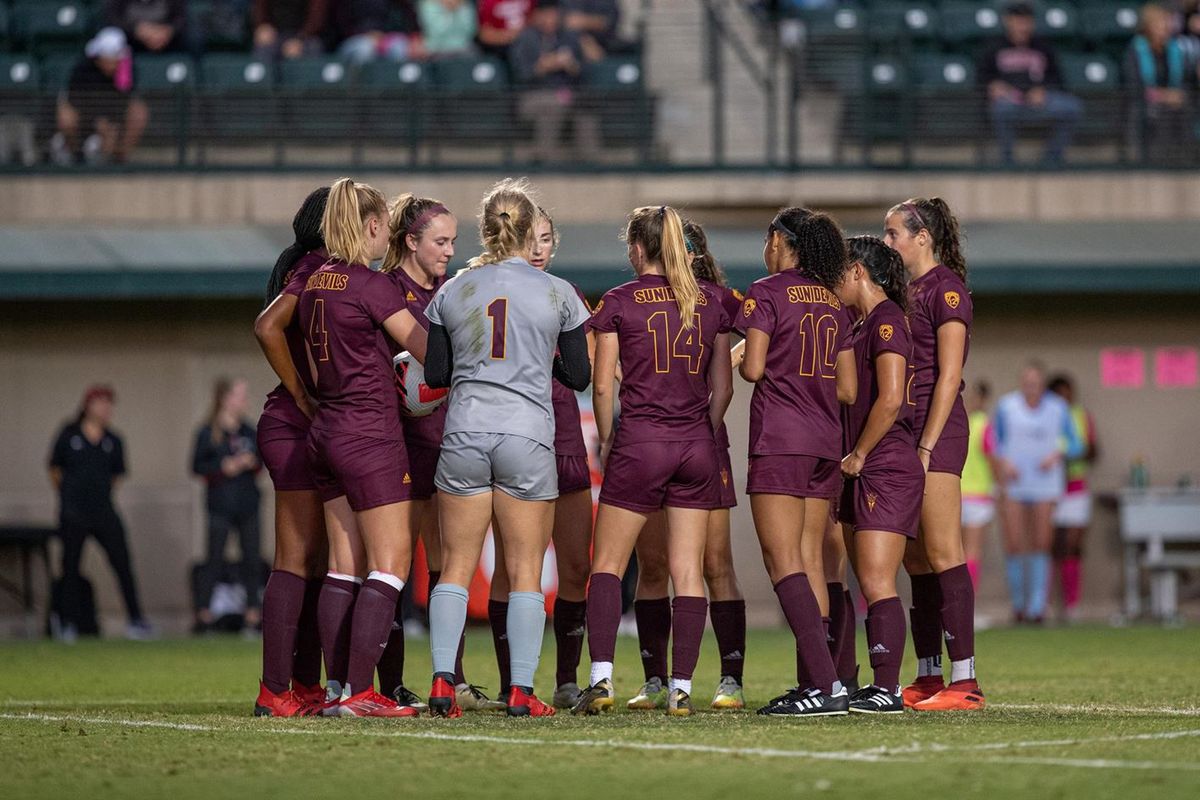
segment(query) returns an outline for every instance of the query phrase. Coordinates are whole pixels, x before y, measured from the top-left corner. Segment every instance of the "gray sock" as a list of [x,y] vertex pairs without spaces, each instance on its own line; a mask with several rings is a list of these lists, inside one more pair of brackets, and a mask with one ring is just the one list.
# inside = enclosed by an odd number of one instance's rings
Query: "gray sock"
[[459,644],[466,622],[468,599],[468,589],[441,581],[431,592],[429,602],[430,640],[434,673],[454,673]]
[[511,592],[508,599],[507,623],[511,670],[511,681],[513,685],[532,688],[542,646],[546,615],[544,595],[537,592]]

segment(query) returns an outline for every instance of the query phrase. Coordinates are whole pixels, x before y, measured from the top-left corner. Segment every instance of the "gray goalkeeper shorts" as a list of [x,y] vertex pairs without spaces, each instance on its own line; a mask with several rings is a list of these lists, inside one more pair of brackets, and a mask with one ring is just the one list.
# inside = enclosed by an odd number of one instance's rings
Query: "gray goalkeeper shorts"
[[444,435],[435,481],[438,491],[459,496],[469,496],[496,489],[520,500],[540,501],[557,499],[558,495],[557,465],[553,449],[528,438],[513,434],[470,432],[457,432]]

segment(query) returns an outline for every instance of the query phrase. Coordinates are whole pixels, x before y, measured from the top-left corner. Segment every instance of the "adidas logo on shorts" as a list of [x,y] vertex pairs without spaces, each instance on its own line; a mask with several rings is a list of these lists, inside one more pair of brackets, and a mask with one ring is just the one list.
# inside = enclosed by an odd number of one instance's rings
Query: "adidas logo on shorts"
[[403,484],[411,484],[412,482],[410,474],[406,472],[403,478]]

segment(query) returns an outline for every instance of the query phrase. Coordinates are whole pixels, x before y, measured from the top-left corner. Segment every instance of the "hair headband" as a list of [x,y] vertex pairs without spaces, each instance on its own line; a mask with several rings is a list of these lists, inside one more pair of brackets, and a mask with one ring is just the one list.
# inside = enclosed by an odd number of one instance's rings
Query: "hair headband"
[[915,204],[906,202],[906,203],[901,204],[901,209],[910,213],[915,216],[921,227],[927,229],[929,227],[919,209]]
[[405,235],[418,235],[430,221],[435,217],[444,214],[450,214],[449,210],[442,204],[437,203],[416,217],[412,224],[406,227]]

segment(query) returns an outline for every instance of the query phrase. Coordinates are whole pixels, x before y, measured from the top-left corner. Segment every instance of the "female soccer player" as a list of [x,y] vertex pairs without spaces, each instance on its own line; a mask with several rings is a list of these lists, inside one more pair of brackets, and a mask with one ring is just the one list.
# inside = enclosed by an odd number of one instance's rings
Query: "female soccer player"
[[995,483],[992,464],[995,446],[993,429],[987,407],[991,388],[985,380],[973,384],[972,393],[965,398],[969,430],[968,449],[961,480],[964,553],[973,586],[977,592],[984,537],[995,517]]
[[343,597],[327,585],[320,601],[320,614],[343,618],[353,602],[347,671],[337,712],[344,716],[414,716],[418,712],[374,691],[374,672],[389,635],[398,599],[411,565],[412,537],[411,477],[404,442],[388,337],[423,361],[427,334],[405,306],[404,294],[393,276],[371,270],[367,264],[386,255],[389,211],[381,192],[343,177],[332,185],[322,224],[331,260],[310,275],[300,299],[300,317],[315,370],[318,406],[309,434],[309,452],[323,500],[333,571],[344,576],[368,575],[356,597]]
[[[728,358],[730,319],[715,294],[700,287],[688,265],[682,222],[674,208],[642,207],[631,213],[625,234],[629,260],[639,278],[609,291],[597,307],[590,326],[597,334],[594,408],[605,470],[596,522],[593,564],[588,593],[587,621],[591,682],[572,711],[579,715],[611,710],[614,700],[612,673],[617,631],[621,614],[621,579],[642,528],[650,515],[666,509],[668,562],[675,593],[672,610],[672,668],[666,713],[683,717],[692,714],[691,685],[707,611],[703,579],[704,546],[708,535],[710,511],[721,506],[719,483],[720,457],[713,437],[732,398],[732,369]],[[621,425],[614,438],[612,392],[619,358],[621,363]]]
[[1056,504],[1063,497],[1066,485],[1065,460],[1084,454],[1069,408],[1060,396],[1047,390],[1044,367],[1032,361],[1022,369],[1019,389],[1005,395],[998,400],[995,417],[997,464],[1002,490],[1002,509],[1008,579],[1015,621],[1039,624],[1043,621],[1048,600],[1050,555],[1053,530],[1052,520]]
[[[445,282],[448,265],[454,255],[457,226],[456,218],[440,201],[405,193],[393,200],[389,207],[389,245],[380,270],[395,277],[403,293],[407,309],[427,332],[429,324],[423,310]],[[427,555],[431,550],[440,557],[440,541],[436,503],[432,502],[435,476],[447,408],[443,404],[425,417],[404,417],[403,431],[412,485],[414,534],[425,541]],[[398,704],[424,711],[428,706],[403,684],[405,644],[402,601],[397,604],[395,620],[377,668],[381,693],[396,700]],[[430,587],[436,584],[437,571],[430,570]],[[406,591],[411,591],[411,583],[406,585]]]
[[576,391],[591,381],[586,336],[587,309],[569,284],[530,265],[537,208],[523,181],[505,180],[494,186],[482,202],[480,233],[484,252],[469,263],[472,268],[446,282],[425,311],[431,323],[427,380],[432,387],[451,387],[441,454],[436,475],[442,529],[443,567],[440,581],[431,594],[430,613],[434,677],[429,703],[432,714],[455,717],[461,714],[452,684],[455,658],[465,623],[469,587],[493,514],[498,521],[511,588],[507,612],[511,681],[506,710],[510,716],[552,716],[555,710],[534,696],[533,679],[540,655],[545,616],[540,570],[553,527],[554,503],[558,493],[551,383],[554,376]]
[[751,404],[748,492],[766,567],[792,631],[810,686],[801,685],[758,710],[761,714],[807,716],[847,715],[848,695],[837,676],[827,644],[827,598],[822,553],[831,500],[841,492],[841,424],[839,404],[855,401],[856,377],[848,314],[830,288],[845,270],[846,244],[838,224],[827,215],[796,207],[781,210],[768,229],[763,257],[769,276],[752,284],[738,322],[746,337],[746,351],[740,370],[744,379],[756,384]]
[[[891,208],[885,218],[884,242],[900,253],[910,277],[908,308],[915,370],[910,383],[911,399],[916,403],[914,423],[918,454],[927,473],[918,539],[908,545],[904,563],[912,583],[913,604],[910,615],[914,647],[918,662],[917,680],[904,690],[905,706],[929,711],[982,709],[985,701],[974,675],[974,593],[963,550],[961,524],[961,474],[966,456],[969,429],[962,397],[962,374],[968,354],[973,305],[966,287],[966,263],[961,251],[958,222],[943,199],[912,198]],[[942,676],[941,643],[943,629],[951,663],[951,683],[947,687]]]
[[851,696],[849,708],[853,713],[898,714],[905,710],[898,681],[905,640],[905,614],[897,593],[895,577],[903,560],[907,541],[916,537],[925,472],[917,455],[911,425],[914,406],[905,396],[910,372],[912,344],[905,315],[907,274],[899,254],[874,237],[862,236],[849,240],[849,265],[836,286],[837,295],[856,315],[853,343],[858,372],[857,400],[843,412],[846,440],[852,444],[842,462],[842,472],[847,478],[839,510],[841,520],[852,525],[855,571],[869,606],[866,627],[873,682]]
[[1073,380],[1067,374],[1059,374],[1049,380],[1049,390],[1060,396],[1068,405],[1076,435],[1083,449],[1083,454],[1067,463],[1067,483],[1066,494],[1056,508],[1054,518],[1055,533],[1053,550],[1057,575],[1060,582],[1064,617],[1067,622],[1076,622],[1081,589],[1082,541],[1090,524],[1091,514],[1091,496],[1088,484],[1088,474],[1098,455],[1098,445],[1095,422],[1091,414],[1076,399],[1076,392]]
[[[560,495],[555,502],[553,535],[558,579],[558,588],[553,613],[553,625],[556,642],[556,687],[552,703],[558,709],[572,708],[581,694],[576,675],[582,649],[586,619],[585,594],[590,567],[592,530],[592,503],[590,466],[575,392],[555,380],[552,385],[552,401],[555,420],[555,453]],[[500,673],[502,696],[508,693],[509,682],[509,652],[507,636],[507,601],[509,583],[503,560],[503,539],[497,535],[495,569],[492,579],[488,611]],[[548,270],[559,243],[559,237],[552,218],[544,208],[539,207],[534,226],[534,244],[529,263],[537,269]],[[586,298],[578,287],[570,285],[586,308]],[[588,332],[589,354],[594,350],[594,334]]]
[[313,713],[326,696],[321,685],[321,649],[317,623],[317,605],[327,564],[327,549],[321,501],[307,453],[307,438],[315,408],[311,399],[316,390],[308,364],[305,338],[296,315],[300,295],[310,275],[329,258],[320,229],[330,188],[320,187],[308,195],[293,219],[294,242],[279,255],[268,282],[268,305],[255,321],[255,336],[281,382],[267,397],[257,431],[259,451],[275,488],[275,543],[273,568],[263,595],[263,673],[255,715],[288,716]]
[[[720,469],[721,505],[710,513],[704,560],[704,575],[709,594],[709,614],[717,642],[721,663],[720,679],[711,706],[716,709],[739,709],[744,707],[742,684],[746,628],[745,605],[734,570],[730,534],[730,509],[737,504],[733,482],[727,429],[723,422],[716,432]],[[637,598],[634,605],[646,683],[635,697],[628,701],[627,708],[638,710],[665,708],[667,704],[667,654],[671,625],[665,519],[661,513],[651,516],[637,542],[638,574]],[[724,273],[709,250],[706,236],[701,226],[692,220],[684,220],[683,224],[689,264],[700,286],[717,297],[731,320],[736,319],[745,297],[726,285]]]

